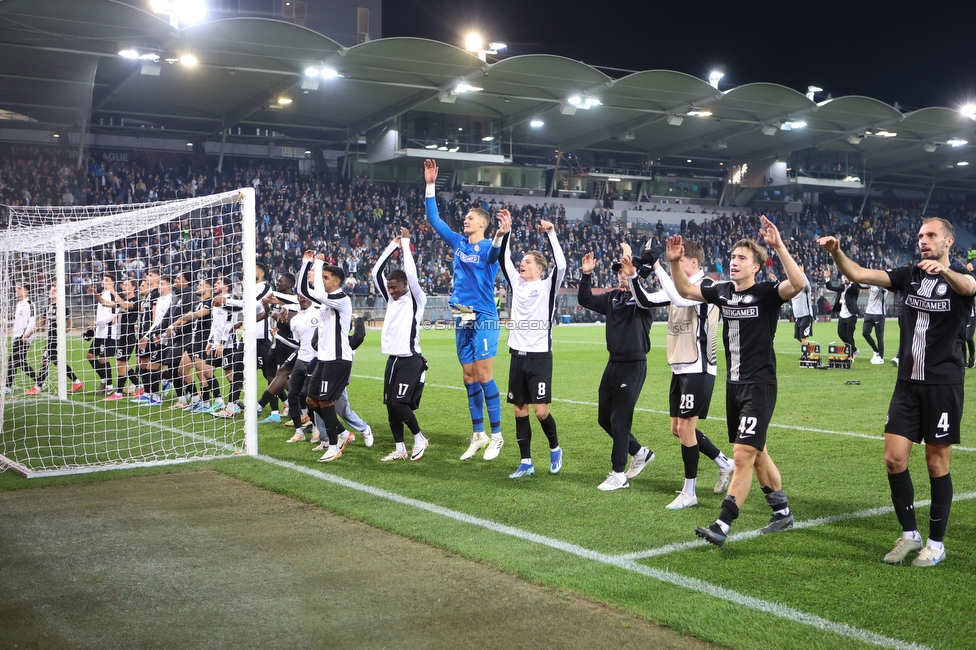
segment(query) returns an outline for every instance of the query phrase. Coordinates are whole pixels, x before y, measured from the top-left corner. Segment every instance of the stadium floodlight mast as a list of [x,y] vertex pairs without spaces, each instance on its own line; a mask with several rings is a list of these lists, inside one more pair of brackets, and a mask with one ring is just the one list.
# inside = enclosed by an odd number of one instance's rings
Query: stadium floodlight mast
[[154,13],[168,16],[171,27],[178,29],[182,26],[192,25],[206,20],[207,12],[205,0],[151,0],[150,4]]
[[725,76],[723,72],[716,70],[712,70],[709,75],[708,81],[711,86],[717,90],[719,89],[719,81]]
[[484,40],[477,32],[470,32],[465,39],[465,50],[476,54],[481,61],[486,62],[488,55],[497,55],[499,51],[506,49],[507,44],[499,42],[490,42],[486,49],[484,45]]

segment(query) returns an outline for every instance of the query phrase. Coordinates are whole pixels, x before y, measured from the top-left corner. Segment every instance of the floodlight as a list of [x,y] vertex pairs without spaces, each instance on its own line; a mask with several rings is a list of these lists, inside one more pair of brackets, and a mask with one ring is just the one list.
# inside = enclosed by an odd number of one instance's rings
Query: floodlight
[[618,177],[612,177],[612,176],[607,179],[610,182],[619,182],[622,180]]
[[672,115],[667,116],[666,120],[669,125],[676,126],[680,126],[683,121],[683,117],[678,115]]
[[849,134],[846,139],[850,144],[856,145],[860,143],[864,136],[859,134]]
[[457,91],[440,91],[438,94],[438,100],[443,103],[455,103],[458,96]]
[[304,151],[305,155],[310,155],[312,153],[311,150],[306,150]]
[[925,143],[923,146],[924,151],[931,153],[936,151],[942,143],[929,142],[931,143]]
[[712,115],[711,111],[694,108],[692,110],[688,111],[687,115],[692,116],[703,117],[707,117]]
[[692,163],[692,159],[686,159],[687,164],[688,163]]
[[875,133],[875,135],[879,137],[890,138],[898,136],[896,132],[890,132],[886,130],[882,130]]
[[725,75],[721,72],[717,70],[713,70],[709,75],[708,79],[709,83],[713,88],[718,89],[719,82]]
[[493,136],[486,136],[482,138],[483,143],[484,142],[491,142],[496,138]]
[[580,104],[582,101],[581,97],[577,95],[572,95],[567,98],[566,101],[568,104],[576,106]]
[[566,115],[575,115],[577,110],[577,106],[566,103],[560,103],[559,110],[561,114]]
[[483,40],[481,36],[473,32],[466,37],[465,44],[465,49],[472,52],[480,52],[483,48]]
[[769,136],[774,136],[779,128],[774,125],[763,125],[761,130],[764,135]]
[[443,145],[436,148],[439,151],[448,151],[448,147]]
[[313,66],[309,66],[304,70],[304,74],[308,77],[313,78],[319,77],[320,73],[319,69]]
[[969,162],[964,160],[961,160],[957,162],[956,165],[960,167],[969,165]]
[[588,109],[594,106],[601,106],[603,102],[594,97],[588,97],[585,101],[583,107]]
[[290,98],[286,96],[282,96],[278,97],[277,102],[280,105],[287,105],[291,104],[293,100]]
[[530,127],[537,128],[541,127],[545,124],[544,123],[541,119],[533,119],[529,122]]
[[507,48],[507,44],[498,42],[494,42],[489,44],[489,52],[494,54],[498,52]]
[[193,67],[197,65],[198,61],[196,57],[192,54],[183,54],[179,59],[180,63],[188,67]]
[[806,127],[807,123],[803,121],[787,121],[782,124],[780,128],[787,131]]
[[949,140],[945,143],[953,147],[957,147],[962,146],[968,144],[968,141],[963,139],[958,138],[949,139]]
[[435,143],[431,143],[426,145],[425,144],[425,149],[431,150],[435,149],[439,146]]
[[459,83],[456,88],[458,93],[471,92],[478,92],[483,90],[483,88],[475,86],[465,83]]
[[969,103],[960,108],[960,113],[964,116],[976,120],[976,104]]
[[823,92],[823,89],[819,87],[814,85],[810,85],[807,90],[806,97],[810,100],[814,102],[815,94],[819,92]]
[[124,58],[135,59],[139,57],[138,51],[131,49],[124,49],[120,51],[119,50],[118,55]]

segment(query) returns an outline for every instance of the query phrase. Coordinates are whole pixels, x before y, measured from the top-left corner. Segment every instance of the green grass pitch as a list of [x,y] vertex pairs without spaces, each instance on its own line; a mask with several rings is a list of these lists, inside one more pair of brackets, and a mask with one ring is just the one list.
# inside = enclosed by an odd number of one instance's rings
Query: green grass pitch
[[[349,391],[353,407],[373,428],[377,443],[369,450],[357,439],[337,462],[320,464],[308,444],[285,444],[292,431],[284,426],[262,425],[259,432],[260,452],[273,462],[245,458],[215,462],[212,466],[256,484],[497,567],[543,585],[580,594],[717,644],[746,648],[969,647],[976,631],[971,612],[976,600],[968,588],[976,569],[976,445],[971,437],[976,412],[969,407],[963,425],[963,444],[953,452],[952,471],[956,495],[946,539],[948,559],[933,569],[886,565],[880,561],[901,532],[892,513],[882,456],[884,419],[897,371],[890,365],[869,365],[870,349],[849,371],[800,369],[791,323],[782,322],[776,340],[779,369],[778,401],[768,446],[780,470],[799,528],[776,535],[733,539],[722,549],[697,545],[692,529],[715,520],[722,496],[711,494],[717,470],[709,460],[701,458],[697,507],[672,513],[664,509],[682,484],[683,472],[677,439],[670,435],[667,402],[670,374],[664,355],[664,326],[654,325],[648,375],[634,422],[635,436],[657,453],[657,460],[625,490],[607,493],[595,489],[609,470],[610,439],[596,423],[596,392],[607,357],[602,326],[560,326],[554,330],[553,410],[565,456],[562,473],[549,475],[546,439],[532,417],[536,475],[516,481],[507,478],[519,462],[511,405],[502,404],[506,445],[497,461],[458,461],[470,435],[470,423],[451,331],[424,331],[421,342],[430,367],[418,420],[432,444],[421,462],[380,463],[392,447],[380,382],[385,362],[379,350],[379,331],[371,330],[357,355]],[[729,453],[724,417],[724,381],[718,380],[708,419],[698,427]],[[732,533],[756,531],[771,514],[755,484]],[[6,472],[0,476],[0,490],[113,477],[105,475],[28,481]],[[923,449],[915,449],[910,467],[919,502],[929,499]],[[503,394],[507,385],[508,355],[503,332],[494,374]],[[825,345],[836,338],[836,323],[817,323],[813,339]],[[885,354],[890,359],[897,347],[897,324],[888,321]],[[928,507],[918,505],[919,525],[924,536],[928,528]],[[95,377],[87,367],[85,381],[92,383]],[[173,467],[148,471],[184,471]]]

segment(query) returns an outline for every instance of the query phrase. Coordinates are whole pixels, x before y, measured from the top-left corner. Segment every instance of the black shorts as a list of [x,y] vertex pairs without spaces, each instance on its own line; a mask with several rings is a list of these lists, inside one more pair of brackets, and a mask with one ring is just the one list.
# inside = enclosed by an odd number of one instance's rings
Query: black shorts
[[670,389],[669,401],[670,405],[670,416],[685,419],[696,417],[703,419],[707,417],[716,376],[706,373],[673,374]]
[[801,340],[805,338],[809,338],[813,333],[813,320],[812,316],[804,316],[802,317],[796,318],[794,325],[794,338],[797,340]]
[[147,358],[152,364],[161,363],[163,355],[163,345],[151,341],[146,344],[145,350],[138,356]]
[[[304,387],[306,383],[309,369],[309,363],[298,359],[295,353],[289,381],[289,400],[293,395],[297,398],[303,395]],[[304,404],[304,399],[300,399],[301,403]]]
[[283,343],[276,341],[273,348],[270,353],[270,358],[266,360],[266,364],[270,364],[269,370],[274,370],[276,373],[278,368],[286,363],[290,356],[297,353],[297,349],[290,347]]
[[963,414],[964,398],[964,384],[935,385],[898,380],[890,402],[884,432],[901,436],[920,444],[923,440],[928,444],[958,444],[960,440],[960,426]]
[[551,403],[552,365],[552,355],[523,356],[513,351],[510,366],[507,402],[517,405]]
[[187,353],[190,355],[191,359],[199,359],[206,360],[207,356],[205,353],[207,342],[205,341],[197,341],[193,340],[187,348]]
[[272,341],[266,338],[256,339],[257,367],[263,369],[267,366],[271,355]]
[[778,387],[774,384],[735,384],[726,382],[726,412],[729,443],[749,445],[761,451],[766,445],[767,431],[775,406]]
[[297,363],[299,363],[297,351],[292,351],[292,353],[282,362],[281,366],[287,367],[289,371],[294,372]]
[[243,368],[244,353],[242,347],[233,347],[225,346],[220,357],[216,357],[215,348],[212,348],[210,353],[205,355],[205,363],[215,368],[221,368],[227,371],[233,371]]
[[115,348],[116,340],[111,338],[93,338],[90,346],[89,353],[93,354],[95,358],[104,359],[110,358],[115,356]]
[[307,396],[320,401],[336,401],[342,394],[349,382],[352,363],[345,361],[319,361],[308,375],[303,392]]
[[120,361],[127,361],[131,356],[137,344],[137,338],[134,332],[119,338],[116,343],[115,354],[116,359]]
[[427,364],[425,359],[420,354],[408,357],[389,356],[384,375],[384,404],[390,404],[394,402],[402,402],[408,404],[413,411],[419,407],[425,383]]

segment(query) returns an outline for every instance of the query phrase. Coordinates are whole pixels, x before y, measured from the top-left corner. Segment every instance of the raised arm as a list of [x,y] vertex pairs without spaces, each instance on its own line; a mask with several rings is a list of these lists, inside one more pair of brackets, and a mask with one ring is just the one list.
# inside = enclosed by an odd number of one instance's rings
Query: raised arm
[[601,314],[606,315],[607,311],[609,291],[598,295],[593,295],[591,289],[591,275],[595,267],[595,257],[591,251],[585,254],[581,263],[581,276],[578,291],[578,301],[579,305],[586,308]]
[[403,258],[404,272],[407,278],[411,293],[420,305],[426,304],[426,296],[420,284],[418,272],[415,260],[410,249],[410,232],[405,228],[401,228],[400,244]]
[[667,296],[672,304],[679,307],[697,306],[701,302],[682,297],[677,291],[674,282],[658,260],[653,266],[655,275],[660,283],[663,291]]
[[401,237],[395,237],[388,245],[379,256],[371,271],[372,282],[377,290],[385,300],[389,301],[389,293],[386,285],[387,279],[385,273],[385,267],[392,258],[393,252],[397,250],[400,244]]
[[666,252],[667,256],[671,264],[672,276],[675,290],[683,298],[698,302],[705,302],[699,286],[692,284],[689,278],[681,266],[680,261],[684,253],[683,241],[681,235],[673,235],[667,239]]
[[780,297],[784,300],[790,300],[804,289],[806,285],[806,280],[804,274],[790,254],[777,228],[773,222],[764,215],[760,217],[764,227],[759,230],[766,243],[774,249],[779,257],[787,275],[787,280],[779,283],[777,290]]
[[498,215],[499,224],[492,243],[493,252],[497,250],[495,254],[496,260],[500,258],[502,262],[501,271],[506,281],[513,289],[515,286],[515,278],[519,277],[518,271],[511,259],[510,241],[511,219],[507,210],[502,210]]
[[303,257],[296,290],[299,295],[311,301],[313,300],[309,293],[309,289],[308,276],[313,263],[314,253],[311,251],[306,251]]
[[366,334],[366,330],[364,320],[361,316],[353,317],[353,332],[349,337],[350,346],[353,351],[359,348],[364,341]]
[[841,249],[839,240],[832,236],[818,238],[818,243],[830,254],[835,264],[842,274],[853,282],[891,288],[891,283],[887,272],[882,270],[865,269],[845,255]]
[[438,172],[436,162],[431,159],[427,159],[424,163],[424,174],[426,185],[425,200],[426,214],[428,221],[438,234],[454,248],[462,238],[461,235],[452,231],[448,225],[439,217],[436,200],[436,189],[435,185]]
[[568,265],[565,255],[558,240],[554,225],[550,221],[542,220],[539,225],[540,229],[546,234],[547,240],[554,259],[555,272],[557,275],[556,284],[557,288],[562,282],[565,276]]

